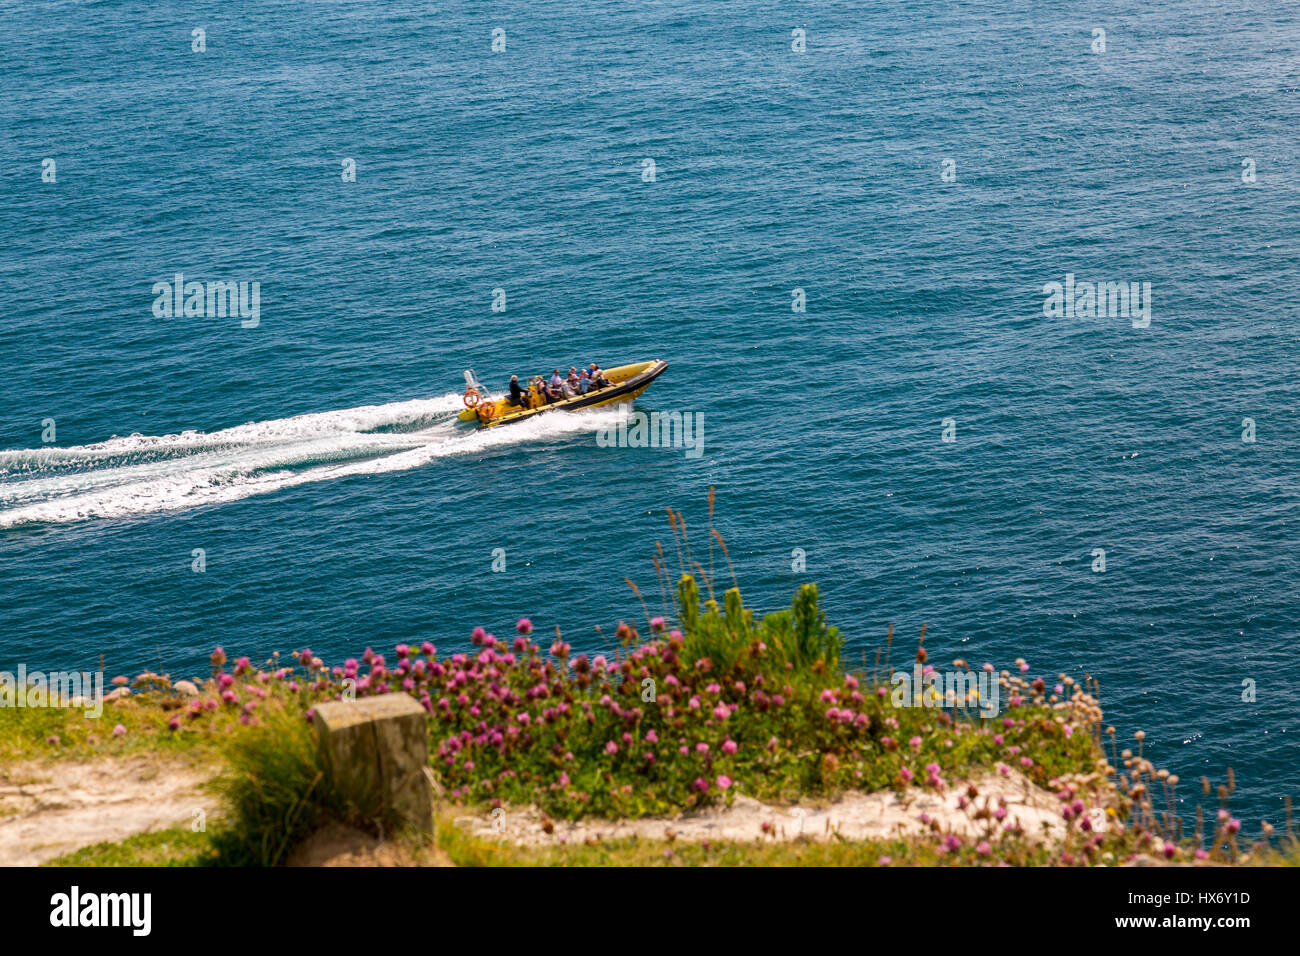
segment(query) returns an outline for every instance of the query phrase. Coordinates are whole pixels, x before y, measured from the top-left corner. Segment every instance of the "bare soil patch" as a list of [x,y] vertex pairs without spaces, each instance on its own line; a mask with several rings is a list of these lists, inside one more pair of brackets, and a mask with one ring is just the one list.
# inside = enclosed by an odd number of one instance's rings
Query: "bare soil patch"
[[211,773],[183,762],[146,755],[124,758],[105,758],[84,762],[17,762],[0,767],[0,866],[32,866],[99,842],[119,841],[132,835],[192,823],[200,810],[210,819],[216,811],[216,800],[201,788]]
[[[748,842],[757,839],[793,840],[803,836],[817,840],[840,838],[851,840],[884,839],[917,834],[928,827],[921,815],[937,821],[942,830],[968,836],[982,833],[987,821],[974,820],[958,803],[969,784],[963,782],[949,787],[943,794],[912,787],[901,796],[892,791],[844,794],[838,800],[821,805],[773,806],[739,794],[730,807],[712,808],[671,818],[565,821],[548,819],[536,808],[515,808],[505,812],[502,830],[491,816],[456,816],[456,824],[480,836],[506,839],[517,845],[534,846],[635,837],[656,840]],[[1008,776],[990,774],[971,780],[980,792],[973,805],[996,808],[1001,797],[1008,813],[1003,823],[1018,822],[1030,839],[1053,839],[1065,832],[1058,798],[1013,770]]]
[[442,852],[430,846],[414,846],[402,841],[386,841],[356,829],[332,823],[318,831],[294,851],[287,862],[288,866],[360,867],[451,866],[450,859]]

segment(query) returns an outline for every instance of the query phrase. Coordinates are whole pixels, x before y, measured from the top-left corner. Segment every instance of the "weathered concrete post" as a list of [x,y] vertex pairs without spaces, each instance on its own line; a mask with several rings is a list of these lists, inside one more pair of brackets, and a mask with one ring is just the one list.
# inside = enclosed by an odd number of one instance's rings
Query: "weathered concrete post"
[[420,704],[405,693],[393,693],[382,696],[324,703],[315,707],[314,724],[328,759],[335,785],[345,795],[353,796],[361,806],[380,801],[384,809],[426,833],[433,833],[432,778],[428,765],[427,714]]

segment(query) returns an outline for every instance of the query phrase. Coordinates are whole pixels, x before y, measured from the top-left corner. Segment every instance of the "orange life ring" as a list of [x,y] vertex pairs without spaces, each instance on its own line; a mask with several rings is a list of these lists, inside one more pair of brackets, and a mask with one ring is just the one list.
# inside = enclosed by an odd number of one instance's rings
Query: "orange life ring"
[[480,397],[476,389],[470,388],[464,393],[463,400],[466,407],[471,408],[475,407],[480,402]]
[[489,420],[495,415],[495,403],[489,400],[478,406],[477,412],[481,420]]

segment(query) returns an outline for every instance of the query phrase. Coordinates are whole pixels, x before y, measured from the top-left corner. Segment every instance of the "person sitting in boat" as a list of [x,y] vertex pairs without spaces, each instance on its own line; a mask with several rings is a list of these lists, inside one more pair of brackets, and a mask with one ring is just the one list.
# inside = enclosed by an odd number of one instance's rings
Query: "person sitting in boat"
[[562,396],[559,386],[558,369],[549,383],[539,376],[539,383],[548,404],[561,400]]
[[578,389],[579,379],[576,367],[571,367],[567,378],[567,382],[571,390],[576,394]]
[[528,406],[523,388],[519,384],[517,375],[512,375],[510,380],[509,393],[509,403],[520,408],[527,408]]
[[612,384],[609,380],[605,378],[603,371],[597,364],[593,362],[590,367],[591,369],[590,376],[592,380],[594,389],[598,389],[606,387]]
[[569,376],[560,382],[560,394],[564,395],[564,398],[577,398],[577,376],[573,374],[572,367],[569,371]]
[[587,369],[583,368],[579,374],[577,392],[581,395],[586,395],[591,386],[591,381]]

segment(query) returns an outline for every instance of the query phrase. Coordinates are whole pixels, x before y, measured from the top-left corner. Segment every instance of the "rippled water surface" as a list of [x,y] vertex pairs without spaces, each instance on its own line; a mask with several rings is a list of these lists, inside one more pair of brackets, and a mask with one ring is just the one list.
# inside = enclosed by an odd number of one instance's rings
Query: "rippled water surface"
[[[1236,768],[1242,815],[1281,822],[1281,796],[1300,793],[1295,744],[1298,584],[1296,472],[1300,13],[1292,5],[1173,3],[536,3],[0,3],[0,602],[0,662],[197,669],[213,643],[256,657],[308,644],[329,658],[420,637],[454,647],[479,623],[502,629],[522,613],[592,649],[620,618],[642,614],[624,575],[659,603],[650,553],[668,535],[663,506],[683,508],[700,545],[708,485],[748,600],[769,609],[813,578],[854,650],[871,658],[890,624],[909,646],[924,622],[933,659],[1029,660],[1036,673],[1098,676],[1108,717],[1126,735],[1145,728],[1150,757],[1189,778]],[[509,375],[596,360],[606,365],[659,357],[671,365],[637,407],[702,413],[705,452],[599,447],[600,412],[474,435],[453,423],[464,367],[503,387]],[[155,318],[153,284],[176,274],[260,282],[259,326],[228,318]],[[1070,273],[1085,281],[1151,282],[1152,319],[1045,317],[1043,286]],[[495,548],[507,549],[507,573],[489,570]],[[1092,53],[1093,28],[1106,29],[1106,52]],[[43,159],[56,160],[56,183],[41,182]],[[493,289],[506,289],[507,312],[492,312]],[[806,53],[791,50],[793,29],[806,30]]]

